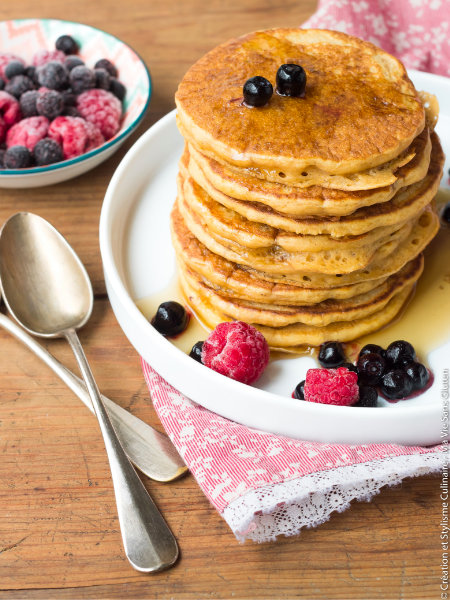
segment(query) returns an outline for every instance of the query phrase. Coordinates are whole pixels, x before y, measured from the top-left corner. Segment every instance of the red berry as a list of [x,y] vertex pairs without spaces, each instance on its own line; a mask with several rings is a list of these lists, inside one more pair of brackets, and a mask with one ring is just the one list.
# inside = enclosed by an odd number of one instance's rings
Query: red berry
[[82,93],[78,96],[77,103],[77,108],[84,119],[92,123],[98,127],[106,140],[114,136],[120,127],[120,121],[122,113],[122,106],[119,100],[111,93],[102,89],[93,89]]
[[8,148],[16,145],[24,146],[32,151],[37,143],[41,140],[46,137],[49,127],[49,120],[43,116],[34,116],[22,120],[11,127],[7,133],[6,140],[6,144]]
[[304,394],[305,400],[311,402],[344,406],[348,406],[356,403],[359,397],[358,378],[358,374],[344,367],[340,367],[336,369],[310,369],[307,371],[304,389]]
[[6,125],[10,126],[19,121],[21,117],[20,105],[18,100],[12,95],[5,91],[0,91],[0,114],[3,118]]
[[201,356],[203,364],[220,373],[243,383],[250,384],[257,380],[263,372],[269,362],[269,348],[266,340],[262,334],[252,326],[244,322],[237,321],[220,323],[204,342]]

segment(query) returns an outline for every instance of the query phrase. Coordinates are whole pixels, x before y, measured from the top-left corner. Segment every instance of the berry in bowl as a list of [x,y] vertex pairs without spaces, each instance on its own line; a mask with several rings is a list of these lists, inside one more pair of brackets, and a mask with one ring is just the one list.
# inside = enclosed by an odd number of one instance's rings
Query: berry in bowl
[[151,93],[151,82],[149,72],[140,57],[128,46],[110,34],[83,24],[51,19],[21,19],[0,22],[0,37],[2,44],[0,51],[0,187],[11,188],[35,187],[57,183],[77,176],[93,168],[111,156],[140,123],[148,106]]

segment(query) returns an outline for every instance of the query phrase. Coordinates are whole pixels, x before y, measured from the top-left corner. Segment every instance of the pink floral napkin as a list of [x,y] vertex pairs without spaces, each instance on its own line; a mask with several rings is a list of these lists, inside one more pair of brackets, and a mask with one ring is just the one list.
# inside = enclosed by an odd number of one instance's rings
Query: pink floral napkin
[[[296,535],[304,527],[315,527],[327,520],[333,511],[344,511],[353,499],[369,501],[383,486],[396,484],[406,477],[439,471],[443,468],[446,456],[441,447],[406,447],[390,444],[376,444],[352,446],[306,442],[257,431],[225,419],[203,408],[181,394],[160,377],[149,365],[142,361],[143,372],[150,391],[153,404],[166,431],[208,499],[225,520],[239,540],[251,539],[260,542],[274,540],[280,535]],[[450,75],[450,0],[320,0],[317,13],[302,27],[326,28],[341,30],[373,42],[399,57],[407,67]]]

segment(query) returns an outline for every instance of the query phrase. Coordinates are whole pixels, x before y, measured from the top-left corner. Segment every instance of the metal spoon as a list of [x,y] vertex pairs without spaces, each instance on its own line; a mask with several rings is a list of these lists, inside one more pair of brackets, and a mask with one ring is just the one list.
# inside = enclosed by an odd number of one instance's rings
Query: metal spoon
[[0,274],[5,302],[12,315],[30,333],[47,338],[66,337],[76,357],[98,419],[110,465],[125,553],[132,566],[139,571],[154,572],[171,566],[178,558],[178,548],[175,538],[147,492],[121,446],[104,405],[76,332],[90,317],[93,306],[93,293],[88,276],[80,260],[68,243],[46,220],[30,213],[17,213],[7,220],[0,233]]
[[[170,482],[180,477],[187,472],[187,468],[173,445],[167,436],[162,434],[102,394],[102,398],[114,427],[122,445],[128,457],[137,469],[148,477],[159,482]],[[0,311],[0,326],[5,329],[30,349],[59,376],[62,380],[95,415],[94,409],[84,382],[62,364],[40,344],[13,321]]]

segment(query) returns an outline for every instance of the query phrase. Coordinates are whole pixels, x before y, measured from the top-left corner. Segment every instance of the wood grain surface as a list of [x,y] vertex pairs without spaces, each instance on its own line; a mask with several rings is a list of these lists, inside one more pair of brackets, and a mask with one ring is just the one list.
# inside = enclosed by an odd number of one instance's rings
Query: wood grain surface
[[[439,478],[427,477],[404,481],[400,487],[384,490],[371,503],[355,503],[344,514],[336,514],[323,526],[268,544],[238,543],[220,516],[211,507],[191,476],[167,485],[144,481],[177,537],[182,556],[173,569],[156,575],[144,575],[131,570],[123,554],[107,461],[95,418],[39,360],[6,333],[0,330],[0,598],[173,598],[178,599],[225,598],[389,599],[398,598],[440,598]],[[0,4],[0,18],[47,17],[81,21],[108,31],[135,47],[151,69],[154,91],[150,109],[138,132],[115,156],[91,172],[70,182],[35,190],[0,190],[0,224],[15,211],[28,210],[47,218],[66,236],[86,265],[95,287],[96,301],[92,319],[80,334],[102,392],[158,429],[162,428],[151,406],[137,356],[117,324],[106,297],[98,245],[98,223],[102,200],[109,180],[122,156],[142,132],[174,106],[173,97],[178,81],[193,62],[212,47],[226,39],[259,28],[300,25],[315,9],[315,0],[280,1],[272,0],[151,0],[105,1],[17,0]],[[65,342],[54,340],[46,345],[64,363],[75,370],[74,360]]]

